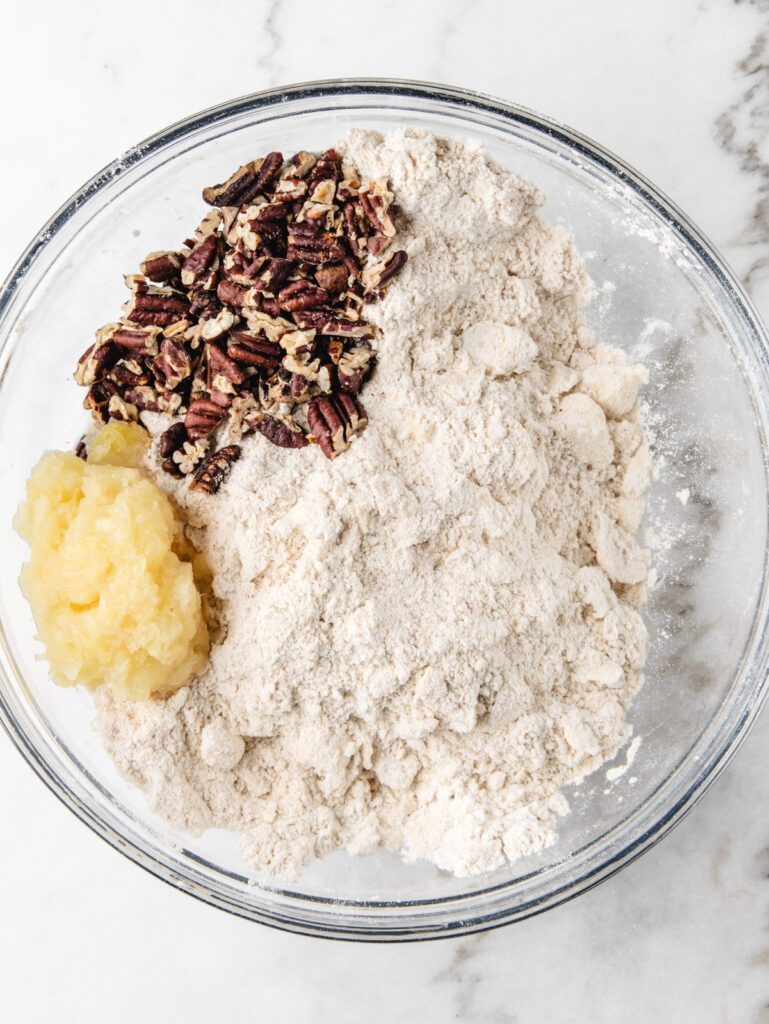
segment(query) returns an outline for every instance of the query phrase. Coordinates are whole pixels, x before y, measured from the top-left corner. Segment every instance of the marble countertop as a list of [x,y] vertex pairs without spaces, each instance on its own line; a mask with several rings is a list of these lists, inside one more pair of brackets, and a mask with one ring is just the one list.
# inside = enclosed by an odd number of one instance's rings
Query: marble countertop
[[[251,1021],[357,1024],[361,1021],[462,1021],[471,1024],[537,1024],[541,1022],[751,1024],[769,1020],[769,834],[768,714],[764,715],[727,772],[679,828],[652,851],[609,882],[548,914],[495,932],[455,940],[395,947],[355,946],[286,935],[226,916],[165,886],[117,855],[55,801],[0,734],[0,1018],[8,1024]],[[62,17],[53,0],[27,0],[4,13],[4,56],[0,69],[4,140],[0,187],[6,198],[0,242],[0,273],[5,273],[43,219],[99,167],[149,133],[199,108],[264,87],[338,75],[383,75],[437,80],[489,92],[549,114],[587,133],[640,169],[685,209],[723,251],[746,283],[765,318],[769,318],[769,3],[765,0],[647,0],[639,5],[608,0],[476,0],[384,0],[374,8],[347,0],[205,3],[199,0],[113,5],[81,0]]]

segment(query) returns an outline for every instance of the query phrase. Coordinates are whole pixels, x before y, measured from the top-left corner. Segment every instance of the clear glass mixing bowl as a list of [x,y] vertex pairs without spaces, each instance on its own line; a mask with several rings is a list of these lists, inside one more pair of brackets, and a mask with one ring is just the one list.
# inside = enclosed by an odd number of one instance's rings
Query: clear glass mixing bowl
[[[22,755],[53,792],[99,835],[146,870],[217,907],[278,927],[326,936],[365,939],[425,938],[483,929],[542,911],[605,879],[661,838],[706,790],[734,752],[758,712],[766,690],[767,340],[753,307],[721,257],[680,211],[632,169],[585,137],[538,115],[481,95],[418,83],[367,80],[326,82],[257,94],[197,114],[147,140],[99,173],[46,224],[24,254],[0,293],[0,537],[0,719]],[[201,209],[200,186],[223,179],[239,164],[269,150],[321,149],[338,141],[352,125],[385,130],[409,126],[483,142],[499,162],[538,183],[549,196],[544,214],[573,233],[598,290],[588,314],[601,337],[647,363],[652,375],[646,396],[659,474],[651,493],[649,524],[658,542],[657,583],[645,612],[652,641],[646,683],[629,713],[640,747],[626,771],[627,752],[568,792],[572,812],[562,821],[558,844],[539,855],[475,879],[457,879],[421,863],[406,865],[390,853],[358,858],[338,854],[314,865],[289,889],[253,878],[230,835],[212,831],[198,838],[179,833],[150,812],[141,793],[120,778],[90,725],[91,705],[88,693],[61,689],[50,683],[16,579],[26,551],[10,525],[32,465],[45,448],[71,447],[84,428],[81,394],[70,373],[97,326],[109,320],[125,297],[122,278],[149,250],[177,245]]]

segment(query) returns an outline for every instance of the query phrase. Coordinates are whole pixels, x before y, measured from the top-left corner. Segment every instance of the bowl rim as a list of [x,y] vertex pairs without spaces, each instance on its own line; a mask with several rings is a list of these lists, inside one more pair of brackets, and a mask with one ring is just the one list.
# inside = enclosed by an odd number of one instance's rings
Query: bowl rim
[[[439,102],[455,108],[468,108],[539,131],[602,169],[626,186],[670,228],[723,289],[730,307],[746,327],[765,375],[769,375],[769,338],[756,308],[723,256],[680,208],[638,171],[592,139],[550,117],[479,91],[415,80],[388,78],[342,78],[313,81],[259,91],[211,106],[154,133],[102,168],[62,205],[37,232],[0,287],[0,322],[6,318],[24,276],[56,234],[94,197],[130,169],[158,151],[201,129],[246,113],[289,101],[391,96]],[[101,818],[45,761],[19,725],[0,685],[0,724],[29,766],[62,803],[108,844],[148,872],[204,902],[241,917],[284,930],[340,939],[384,941],[430,939],[486,930],[540,913],[571,899],[615,874],[663,838],[689,811],[716,780],[741,745],[768,695],[766,568],[748,647],[756,641],[753,692],[723,742],[672,806],[639,835],[562,886],[532,900],[454,921],[412,924],[363,917],[346,924],[335,920],[331,925],[239,904],[212,890],[207,880],[196,881],[189,866],[184,874]],[[341,901],[283,891],[316,907],[325,904],[350,909],[413,908],[447,905],[509,888],[510,883],[501,883],[469,894],[414,901]],[[0,380],[1,376],[5,343],[0,348]]]

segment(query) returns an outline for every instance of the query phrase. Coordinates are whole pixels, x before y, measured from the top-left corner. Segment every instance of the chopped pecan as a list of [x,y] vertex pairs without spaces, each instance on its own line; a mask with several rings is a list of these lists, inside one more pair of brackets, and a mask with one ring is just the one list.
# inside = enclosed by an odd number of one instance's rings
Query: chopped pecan
[[270,255],[283,258],[287,257],[287,221],[272,221],[259,226],[261,243],[264,248]]
[[309,187],[313,188],[318,182],[329,179],[336,181],[340,180],[341,176],[341,160],[336,152],[333,148],[327,150],[316,162],[309,175],[308,180]]
[[156,251],[148,254],[140,264],[140,273],[153,282],[167,282],[177,277],[182,263],[181,253],[170,251]]
[[254,162],[244,165],[234,172],[226,182],[203,189],[203,199],[211,205],[220,207],[234,205],[241,206],[252,201],[277,175],[283,163],[283,158],[280,153],[274,152],[267,155],[260,163]]
[[[209,390],[216,390],[226,392],[230,390],[224,386],[221,381],[217,384],[217,377],[231,385],[238,386],[242,384],[245,379],[245,374],[233,359],[217,346],[212,344],[206,344],[207,370],[207,382]],[[233,394],[235,390],[233,386],[232,390]]]
[[267,369],[275,369],[280,363],[283,353],[280,345],[259,334],[254,334],[244,330],[238,330],[231,333],[229,338],[228,353],[230,358],[249,365]]
[[397,273],[407,263],[407,253],[401,250],[394,253],[387,258],[365,268],[362,277],[363,285],[369,293],[376,291]]
[[138,419],[138,407],[129,400],[127,394],[125,399],[118,394],[114,394],[109,399],[107,412],[108,418],[112,418],[128,422],[136,422]]
[[185,258],[181,268],[181,278],[182,284],[189,288],[201,286],[204,290],[211,290],[214,285],[214,272],[218,264],[218,237],[214,233],[204,238]]
[[328,308],[321,308],[317,309],[295,311],[293,315],[296,323],[301,329],[315,328],[319,333],[329,335],[338,335],[352,338],[372,336],[372,328],[367,322],[348,316],[343,316]]
[[392,239],[385,236],[377,234],[368,237],[368,251],[374,256],[379,256],[391,245]]
[[218,297],[217,292],[200,288],[190,290],[190,304],[189,315],[200,320],[211,318],[216,316],[220,311],[222,307],[222,303]]
[[343,292],[347,289],[349,274],[348,268],[342,263],[334,263],[318,267],[316,274],[316,279],[320,287],[325,290],[331,295],[337,295]]
[[259,291],[274,295],[278,293],[294,267],[293,261],[275,257],[267,260],[259,274],[254,279],[253,286]]
[[285,221],[288,217],[289,213],[284,203],[266,203],[257,208],[258,211],[255,220],[256,224],[260,226],[277,221]]
[[225,307],[220,310],[216,315],[205,320],[202,327],[201,334],[202,341],[213,341],[222,338],[236,323],[238,319],[230,309]]
[[274,445],[287,448],[298,448],[305,447],[308,443],[307,439],[299,426],[287,417],[264,414],[256,424],[256,429]]
[[244,301],[247,288],[228,280],[221,280],[218,285],[216,294],[220,301],[229,306],[239,309],[244,305]]
[[111,398],[118,394],[118,385],[108,379],[102,379],[91,386],[83,402],[84,408],[91,411],[93,417],[99,424],[105,424],[110,417],[108,409]]
[[117,346],[110,340],[105,343],[91,345],[80,358],[74,376],[78,384],[89,387],[106,376],[113,367],[119,358],[120,352]]
[[343,249],[338,240],[329,232],[318,229],[317,222],[309,221],[298,223],[294,222],[288,226],[288,245],[286,255],[289,260],[301,260],[313,266],[342,260],[345,254]]
[[169,458],[189,439],[186,427],[184,423],[180,421],[171,425],[160,437],[159,448],[160,454],[163,459]]
[[348,448],[353,435],[363,430],[368,422],[365,410],[358,400],[351,395],[344,393],[337,393],[332,395],[315,399],[308,408],[307,417],[310,431],[327,459],[332,459]]
[[287,176],[304,179],[316,165],[317,161],[317,157],[312,153],[305,151],[300,151],[292,157],[286,171]]
[[241,452],[240,446],[232,444],[224,447],[215,452],[204,461],[196,471],[190,485],[191,489],[200,490],[210,494],[217,491],[230,471],[234,463],[239,459]]
[[131,405],[142,411],[158,412],[163,411],[159,403],[158,391],[153,387],[149,385],[137,385],[127,388],[123,393],[123,398]]
[[388,212],[394,197],[388,189],[385,181],[380,179],[370,182],[369,186],[359,192],[359,201],[363,212],[377,234],[391,239],[395,236],[396,230]]
[[146,365],[134,359],[121,359],[114,366],[110,375],[113,380],[124,389],[150,385],[152,381],[152,376]]
[[329,293],[322,288],[316,287],[307,281],[299,280],[289,284],[280,291],[277,297],[281,309],[291,312],[324,306],[330,299]]
[[173,390],[192,373],[192,360],[182,341],[174,337],[165,337],[161,343],[159,353],[152,363],[152,367],[161,385],[168,389]]
[[166,287],[149,287],[139,281],[133,284],[133,295],[124,307],[126,318],[134,324],[143,325],[167,326],[184,317],[190,308],[190,302],[182,292]]
[[206,442],[203,440],[194,441],[186,440],[173,453],[170,458],[171,463],[178,468],[178,472],[182,475],[189,475],[201,461],[205,455],[207,448]]
[[337,375],[340,387],[345,391],[357,395],[361,389],[364,379],[370,369],[374,356],[371,346],[365,341],[360,341],[343,351],[337,361]]
[[308,194],[308,188],[307,183],[298,176],[293,176],[280,179],[277,183],[273,199],[273,203],[287,203],[302,199]]
[[206,436],[219,426],[226,414],[226,409],[212,400],[204,398],[200,398],[191,402],[185,417],[184,423],[190,439],[195,440]]
[[127,350],[135,356],[155,356],[158,351],[158,343],[161,336],[161,331],[159,327],[153,326],[144,327],[116,325],[117,329],[112,335],[112,341],[120,348]]

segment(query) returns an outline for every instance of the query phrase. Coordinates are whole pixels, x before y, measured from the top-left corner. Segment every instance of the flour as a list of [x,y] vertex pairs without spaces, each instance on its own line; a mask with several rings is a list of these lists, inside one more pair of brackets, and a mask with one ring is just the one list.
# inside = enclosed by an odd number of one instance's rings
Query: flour
[[160,472],[155,448],[148,464],[161,485],[174,492],[190,519],[192,535],[210,561],[227,631],[203,677],[167,701],[120,704],[103,687],[97,697],[97,723],[119,768],[145,789],[155,810],[188,831],[226,827],[240,833],[244,855],[256,869],[293,879],[312,859],[340,848],[359,854],[383,845],[461,875],[485,871],[554,843],[558,818],[568,810],[562,789],[613,756],[630,735],[624,713],[642,678],[646,635],[638,609],[644,598],[649,556],[635,540],[651,465],[634,405],[646,371],[626,364],[618,351],[598,344],[579,313],[590,292],[586,273],[567,236],[536,217],[543,198],[535,187],[495,165],[479,147],[417,133],[353,133],[344,149],[365,177],[388,177],[400,205],[399,242],[410,254],[405,269],[367,316],[380,327],[378,368],[362,395],[371,424],[346,453],[330,463],[313,447],[291,452],[250,437],[225,488],[214,498],[190,492]]

